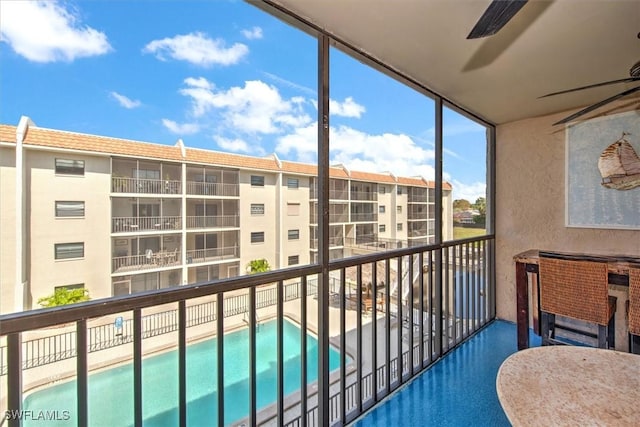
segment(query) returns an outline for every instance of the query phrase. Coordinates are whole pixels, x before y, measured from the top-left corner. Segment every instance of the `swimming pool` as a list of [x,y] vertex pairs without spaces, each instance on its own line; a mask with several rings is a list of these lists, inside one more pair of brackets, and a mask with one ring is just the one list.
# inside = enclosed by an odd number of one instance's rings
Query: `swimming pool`
[[[133,369],[132,362],[90,375],[88,381],[89,426],[132,426],[134,422],[133,413]],[[192,426],[213,425],[217,419],[217,337],[187,346],[186,354],[187,379],[187,423]],[[143,414],[145,426],[165,426],[178,424],[178,359],[177,350],[142,359]],[[225,424],[232,423],[246,417],[249,412],[249,334],[248,327],[225,335],[224,350]],[[277,398],[277,374],[276,361],[277,349],[276,320],[260,323],[256,339],[256,390],[258,410],[274,403]],[[72,414],[68,420],[46,421],[49,426],[76,426],[76,381],[72,380],[33,393],[24,398],[24,409],[36,411],[56,410],[61,411],[68,410]],[[301,376],[300,337],[300,327],[289,321],[283,321],[284,395],[289,394],[299,389]],[[307,334],[307,383],[315,382],[317,376],[317,338]],[[338,352],[331,348],[329,360],[331,372],[339,367],[340,357]],[[25,420],[24,426],[42,426],[42,420]]]

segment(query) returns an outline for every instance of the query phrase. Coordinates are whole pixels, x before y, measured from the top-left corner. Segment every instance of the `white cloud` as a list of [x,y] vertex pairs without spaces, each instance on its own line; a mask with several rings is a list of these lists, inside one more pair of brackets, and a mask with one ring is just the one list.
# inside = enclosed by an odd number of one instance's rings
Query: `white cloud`
[[248,54],[249,50],[247,46],[241,43],[235,43],[230,47],[226,47],[225,41],[221,39],[211,39],[206,34],[199,32],[196,32],[184,35],[178,35],[172,38],[166,38],[159,40],[153,40],[144,47],[143,53],[153,53],[159,60],[166,61],[167,57],[188,62],[200,66],[222,65],[224,66],[238,63],[242,58]]
[[174,121],[167,119],[162,119],[162,124],[171,132],[175,134],[185,135],[199,133],[200,127],[197,123],[186,123],[180,124]]
[[352,97],[347,97],[344,102],[340,102],[336,100],[330,98],[329,110],[331,115],[360,118],[365,111],[365,107],[355,102]]
[[141,102],[138,100],[132,100],[126,96],[123,95],[116,92],[112,92],[111,91],[110,96],[117,100],[120,105],[125,108],[130,109],[136,108],[140,106]]
[[[332,163],[340,163],[354,170],[377,172],[389,171],[396,175],[405,176],[423,176],[428,179],[433,179],[435,172],[433,165],[434,151],[418,145],[408,135],[387,133],[378,135],[371,135],[344,125],[330,129],[330,138],[331,142],[330,153]],[[285,156],[292,154],[298,161],[315,162],[317,150],[317,123],[312,123],[304,127],[295,129],[292,133],[279,138],[276,147],[276,152]]]
[[257,26],[252,27],[254,28],[248,29],[244,29],[241,31],[244,37],[245,37],[250,40],[258,39],[262,39],[263,37],[263,33],[262,28],[261,28]]
[[316,95],[316,90],[310,88],[303,85],[298,84],[291,81],[283,78],[271,73],[263,72],[264,75],[275,82],[291,88],[315,97]]
[[44,63],[58,61],[72,61],[77,58],[95,56],[107,53],[112,50],[105,34],[93,28],[82,24],[76,13],[68,8],[67,4],[62,4],[56,1],[3,1],[0,16],[0,40],[9,44],[16,53],[31,61]]
[[453,189],[453,199],[465,199],[473,203],[477,200],[478,197],[486,197],[486,184],[481,182],[475,182],[471,184],[465,184],[455,179],[448,181],[451,182]]
[[260,146],[251,146],[245,141],[239,138],[232,139],[219,136],[214,136],[214,139],[220,148],[226,151],[247,153],[256,156],[264,156],[266,151]]
[[196,118],[202,118],[209,113],[219,114],[225,126],[236,133],[257,134],[273,134],[282,132],[286,128],[303,126],[310,122],[311,118],[305,113],[303,103],[299,97],[295,97],[289,100],[283,99],[277,89],[261,81],[246,81],[244,87],[235,86],[225,90],[217,90],[214,84],[202,78],[189,78],[184,81],[186,87],[180,90],[181,94],[191,98],[192,106],[191,114]]

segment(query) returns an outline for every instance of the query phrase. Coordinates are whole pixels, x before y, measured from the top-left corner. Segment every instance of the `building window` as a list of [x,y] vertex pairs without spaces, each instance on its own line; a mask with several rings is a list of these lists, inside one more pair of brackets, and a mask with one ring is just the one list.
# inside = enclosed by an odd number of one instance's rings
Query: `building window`
[[142,179],[155,180],[160,180],[160,171],[158,170],[139,169],[135,169],[134,168],[133,173],[134,178]]
[[263,243],[264,241],[265,235],[264,237],[264,232],[252,232],[251,235],[251,243]]
[[397,223],[397,231],[402,231],[403,229],[403,224],[401,223]]
[[85,213],[85,206],[84,201],[55,201],[55,217],[84,217]]
[[297,229],[291,229],[293,230],[288,230],[288,240],[299,240],[299,230]]
[[402,207],[403,206],[399,205],[397,207],[397,213],[402,213]]
[[379,186],[378,189],[379,194],[385,194],[386,192],[386,187],[384,186]]
[[79,258],[84,258],[84,242],[76,242],[74,243],[67,243],[55,244],[55,259],[57,260]]
[[402,193],[402,188],[403,187],[399,186],[397,188],[397,195],[401,195]]
[[298,189],[299,187],[299,179],[295,178],[288,178],[287,181],[287,187],[291,189]]
[[84,174],[85,163],[84,160],[77,160],[61,159],[55,158],[55,173],[57,174],[74,175],[83,176]]
[[263,187],[264,185],[264,176],[261,176],[251,175],[251,186],[256,186]]
[[386,227],[385,224],[380,224],[379,227],[379,231],[380,233],[384,233],[386,231]]
[[384,214],[385,212],[385,205],[379,205],[379,212],[380,214]]
[[54,291],[57,291],[62,289],[71,290],[80,289],[84,289],[85,286],[84,283],[78,283],[80,284],[76,284],[59,286],[54,287]]
[[298,255],[288,256],[288,265],[295,265],[299,264],[299,257]]
[[265,211],[265,207],[264,204],[251,204],[251,215],[264,215]]
[[300,203],[287,203],[287,215],[292,216],[299,216],[300,214]]

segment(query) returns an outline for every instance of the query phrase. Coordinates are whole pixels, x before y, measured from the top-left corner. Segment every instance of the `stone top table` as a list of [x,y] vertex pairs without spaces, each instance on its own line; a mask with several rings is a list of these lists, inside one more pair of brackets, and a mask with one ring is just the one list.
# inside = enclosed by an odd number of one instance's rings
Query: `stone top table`
[[538,426],[542,425],[569,426],[640,426],[640,356],[611,350],[571,346],[547,346],[523,350],[513,354],[503,362],[498,372],[496,384],[499,400],[510,422],[515,426]]

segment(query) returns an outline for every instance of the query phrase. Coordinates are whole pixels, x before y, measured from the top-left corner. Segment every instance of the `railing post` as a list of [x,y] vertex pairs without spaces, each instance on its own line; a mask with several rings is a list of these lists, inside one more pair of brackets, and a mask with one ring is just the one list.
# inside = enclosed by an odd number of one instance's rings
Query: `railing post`
[[87,321],[84,319],[77,321],[76,330],[76,336],[77,378],[77,427],[86,427],[88,424],[88,386],[87,355],[88,351],[87,344]]
[[7,375],[8,397],[8,410],[12,412],[15,416],[9,417],[8,424],[9,427],[20,427],[22,424],[21,419],[17,414],[21,414],[22,406],[22,345],[20,333],[13,333],[8,335],[7,340],[7,360],[8,370]]
[[329,246],[328,242],[329,230],[329,37],[321,33],[318,37],[318,166],[318,188],[319,192],[318,203],[318,235],[319,247],[318,251],[319,261],[322,267],[319,279],[318,296],[318,390],[317,398],[318,406],[318,426],[328,427],[330,423],[329,402],[329,305],[328,297],[329,275]]

